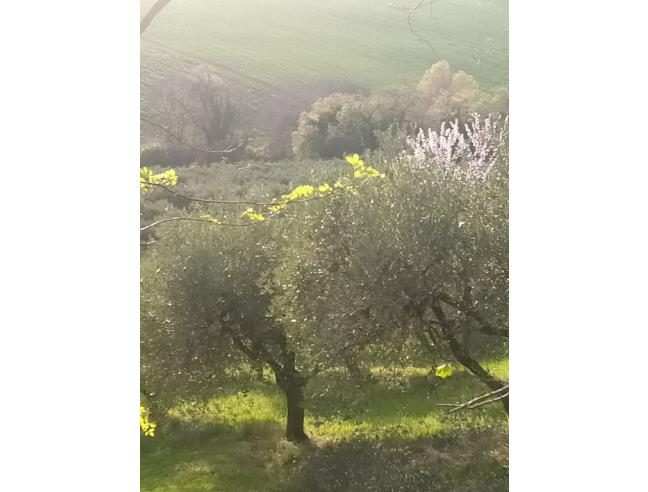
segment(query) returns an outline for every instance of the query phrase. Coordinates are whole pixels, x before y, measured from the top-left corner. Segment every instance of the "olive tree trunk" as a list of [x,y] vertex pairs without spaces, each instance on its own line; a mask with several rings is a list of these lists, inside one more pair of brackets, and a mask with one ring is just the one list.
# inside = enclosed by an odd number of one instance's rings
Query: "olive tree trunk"
[[295,367],[295,355],[292,351],[285,355],[283,365],[272,364],[278,386],[282,389],[286,397],[287,410],[286,431],[286,439],[293,442],[310,441],[304,429],[304,420],[305,412],[304,407],[305,393],[305,389],[308,379],[303,376]]
[[305,415],[304,406],[304,385],[294,385],[286,387],[284,390],[286,396],[287,406],[286,439],[293,442],[304,441],[308,441],[309,439],[304,430],[304,419]]

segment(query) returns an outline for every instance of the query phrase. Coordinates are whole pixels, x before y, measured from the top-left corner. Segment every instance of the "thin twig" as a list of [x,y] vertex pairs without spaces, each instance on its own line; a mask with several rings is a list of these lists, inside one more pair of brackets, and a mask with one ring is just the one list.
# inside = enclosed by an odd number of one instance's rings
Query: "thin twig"
[[436,0],[430,0],[426,2],[424,0],[420,0],[414,7],[410,8],[397,6],[393,3],[390,5],[391,7],[399,10],[403,10],[407,12],[407,22],[410,32],[420,41],[425,43],[430,49],[435,56],[439,59],[441,58],[436,51],[432,44],[429,40],[422,37],[415,29],[413,23],[413,16],[416,11],[422,7],[426,5],[432,5]]
[[[472,404],[467,406],[466,408],[471,409],[472,409],[488,404],[501,400],[508,397],[509,396],[509,392],[507,390],[507,392],[501,395],[492,398],[487,400],[483,400],[477,403]],[[460,409],[455,409],[450,412],[451,413]]]
[[158,183],[144,182],[143,184],[147,186],[152,186],[160,188],[176,196],[192,201],[196,202],[216,204],[239,205],[273,206],[294,203],[301,203],[323,198],[336,193],[339,188],[334,189],[325,195],[318,195],[301,199],[270,202],[262,202],[247,200],[215,200],[192,197],[176,191],[162,184]]
[[164,223],[176,221],[190,221],[210,223],[210,224],[217,225],[237,227],[245,227],[258,224],[261,222],[238,223],[216,222],[212,219],[193,217],[173,217],[162,219],[157,221],[140,228],[140,232],[143,232]]
[[509,396],[509,384],[507,384],[502,387],[490,392],[478,396],[468,401],[461,404],[444,404],[446,403],[437,404],[437,406],[444,406],[455,407],[448,412],[451,413],[464,409],[473,409],[505,398]]

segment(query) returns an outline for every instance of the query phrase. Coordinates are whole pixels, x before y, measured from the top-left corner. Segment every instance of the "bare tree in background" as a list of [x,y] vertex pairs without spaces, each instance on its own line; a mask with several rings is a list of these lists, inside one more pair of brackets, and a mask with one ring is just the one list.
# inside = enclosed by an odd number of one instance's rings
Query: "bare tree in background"
[[165,128],[169,132],[162,132],[161,137],[161,141],[168,145],[176,145],[179,141],[188,141],[192,139],[189,133],[190,122],[187,113],[180,108],[176,101],[182,98],[180,87],[185,86],[184,76],[175,75],[165,80],[159,88],[157,103],[157,117],[161,126]]
[[[200,66],[181,84],[187,91],[167,88],[168,98],[162,103],[165,122],[157,122],[145,117],[139,119],[161,132],[167,143],[180,144],[197,152],[200,159],[211,160],[215,157],[236,160],[241,158],[247,146],[247,137],[241,144],[217,149],[216,144],[232,138],[237,114],[236,107],[223,82],[211,69],[205,66]],[[140,21],[140,36],[146,30],[153,20],[172,0],[157,0]],[[189,132],[187,119],[201,132],[206,145],[201,147],[193,144],[184,136]],[[178,108],[182,110],[182,115]]]
[[203,158],[223,148],[232,149],[240,146],[235,135],[240,116],[235,100],[228,87],[210,66],[201,65],[196,67],[188,74],[177,75],[167,80],[162,91],[162,103],[160,107],[161,122],[166,130],[164,136],[168,144],[173,144],[177,141],[186,141],[205,150]]

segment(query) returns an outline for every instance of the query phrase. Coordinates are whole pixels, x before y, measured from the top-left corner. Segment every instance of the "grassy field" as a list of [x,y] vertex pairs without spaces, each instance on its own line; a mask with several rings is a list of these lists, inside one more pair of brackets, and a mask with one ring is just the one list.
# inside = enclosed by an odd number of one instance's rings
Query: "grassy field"
[[[238,86],[262,97],[281,91],[287,92],[309,83],[332,78],[351,80],[372,87],[417,81],[429,66],[439,59],[447,59],[453,67],[468,71],[486,87],[506,85],[508,76],[508,0],[439,0],[417,11],[413,17],[416,30],[432,47],[409,32],[405,11],[390,7],[390,0],[255,0],[244,2],[237,0],[173,0],[154,21],[141,39],[141,78],[143,105],[151,84],[173,71],[204,63],[216,66],[225,78],[235,81]],[[413,0],[398,1],[393,4],[411,7],[418,3]],[[141,9],[145,10],[152,0],[142,0]]]
[[[463,401],[484,391],[484,387],[468,374],[458,373],[445,380],[426,378],[429,369],[413,368],[387,369],[373,368],[375,383],[357,386],[341,372],[331,372],[317,378],[308,387],[306,428],[313,441],[312,446],[299,448],[282,439],[285,411],[283,397],[272,382],[251,382],[237,388],[224,388],[221,394],[210,399],[204,405],[188,404],[174,409],[174,431],[163,428],[156,438],[143,438],[141,448],[141,491],[148,491],[325,491],[401,490],[406,491],[446,490],[461,491],[508,491],[508,420],[499,406],[494,405],[451,416],[438,403]],[[502,359],[485,364],[503,379],[508,377],[508,360]]]

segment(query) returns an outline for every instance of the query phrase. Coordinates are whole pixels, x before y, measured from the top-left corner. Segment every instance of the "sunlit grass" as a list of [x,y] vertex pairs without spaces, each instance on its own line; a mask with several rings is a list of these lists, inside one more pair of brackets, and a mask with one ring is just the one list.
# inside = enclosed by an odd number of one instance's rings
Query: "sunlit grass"
[[[227,390],[203,403],[188,402],[177,406],[170,413],[184,428],[168,436],[163,427],[157,438],[142,441],[141,491],[183,491],[204,490],[245,491],[281,490],[296,472],[292,467],[293,456],[285,457],[286,450],[281,447],[285,415],[284,395],[270,379],[262,383],[255,382],[244,391]],[[456,432],[507,432],[508,420],[499,405],[492,405],[476,410],[449,415],[446,408],[438,404],[465,401],[488,390],[470,374],[458,371],[444,380],[428,376],[430,369],[407,367],[403,368],[373,368],[374,382],[357,385],[338,370],[322,375],[308,385],[306,399],[306,430],[318,450],[349,441],[387,442],[394,439],[406,442],[446,435]],[[508,360],[486,361],[486,366],[500,377],[508,376]]]

